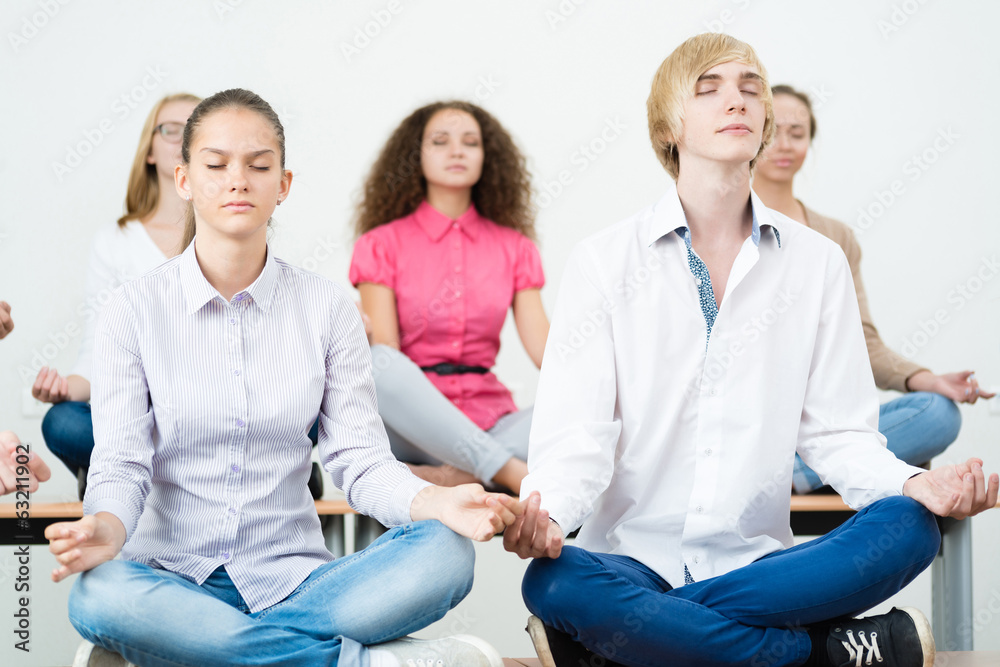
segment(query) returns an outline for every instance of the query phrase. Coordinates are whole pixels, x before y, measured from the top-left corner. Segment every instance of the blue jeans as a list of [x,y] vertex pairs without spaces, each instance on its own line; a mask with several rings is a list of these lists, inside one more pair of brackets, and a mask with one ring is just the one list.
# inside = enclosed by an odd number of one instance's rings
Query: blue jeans
[[770,554],[746,566],[717,577],[672,589],[669,584],[643,564],[626,556],[593,553],[567,545],[558,559],[536,559],[528,566],[521,590],[528,609],[547,625],[566,633],[595,653],[626,665],[713,665],[789,666],[803,664],[810,654],[811,642],[804,626],[859,613],[893,596],[930,564],[939,550],[940,536],[934,516],[914,499],[898,496],[872,503],[831,533],[806,543]]
[[[941,453],[957,438],[961,425],[961,414],[957,406],[950,400],[936,393],[922,392],[911,392],[880,406],[879,415],[879,431],[887,438],[887,448],[901,460],[912,465],[922,465]],[[806,466],[800,457],[796,455],[793,471],[793,488],[798,493],[807,493],[821,487],[823,483],[815,472]]]
[[88,468],[94,446],[93,423],[90,403],[67,401],[55,404],[47,411],[42,423],[42,432],[47,448],[63,462],[75,476],[81,468]]
[[474,551],[470,542],[436,521],[421,521],[392,529],[362,551],[320,566],[283,601],[252,614],[222,566],[200,586],[177,574],[130,561],[112,560],[80,575],[69,598],[69,619],[80,634],[87,640],[123,655],[127,660],[144,666],[253,665],[283,666],[342,665],[366,667],[369,663],[366,646],[392,640],[423,628],[442,617],[468,594],[473,582]]

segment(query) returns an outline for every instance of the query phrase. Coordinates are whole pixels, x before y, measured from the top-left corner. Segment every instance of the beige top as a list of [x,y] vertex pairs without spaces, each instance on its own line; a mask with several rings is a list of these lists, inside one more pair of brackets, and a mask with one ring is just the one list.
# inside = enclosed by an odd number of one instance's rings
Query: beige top
[[908,360],[889,349],[881,339],[870,315],[867,299],[860,272],[861,250],[852,230],[844,223],[819,214],[802,204],[805,213],[808,226],[837,243],[845,253],[851,269],[859,306],[863,329],[875,382],[880,389],[891,389],[907,393],[906,381],[917,372],[926,369]]

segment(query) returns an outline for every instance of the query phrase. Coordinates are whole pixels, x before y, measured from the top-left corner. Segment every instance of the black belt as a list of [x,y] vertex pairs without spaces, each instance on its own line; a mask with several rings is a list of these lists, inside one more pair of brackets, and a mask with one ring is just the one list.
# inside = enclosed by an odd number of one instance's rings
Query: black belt
[[441,363],[431,366],[420,367],[422,371],[429,372],[433,372],[439,375],[450,375],[471,373],[480,374],[488,373],[490,369],[479,366],[470,366],[447,363]]

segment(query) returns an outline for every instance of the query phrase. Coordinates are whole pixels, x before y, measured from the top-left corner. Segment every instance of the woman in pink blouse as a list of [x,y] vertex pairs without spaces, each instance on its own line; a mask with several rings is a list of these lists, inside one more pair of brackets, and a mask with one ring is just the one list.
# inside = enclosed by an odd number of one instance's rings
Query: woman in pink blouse
[[518,411],[507,388],[490,372],[500,346],[500,331],[510,307],[522,342],[534,365],[540,366],[549,326],[539,293],[545,279],[534,237],[529,178],[523,157],[501,124],[483,109],[462,101],[430,104],[413,112],[392,134],[368,176],[356,221],[357,239],[350,269],[350,280],[360,291],[363,310],[371,320],[374,370],[379,406],[396,457],[411,463],[416,473],[439,483],[469,482],[469,476],[494,482],[517,492],[525,475],[531,408]]

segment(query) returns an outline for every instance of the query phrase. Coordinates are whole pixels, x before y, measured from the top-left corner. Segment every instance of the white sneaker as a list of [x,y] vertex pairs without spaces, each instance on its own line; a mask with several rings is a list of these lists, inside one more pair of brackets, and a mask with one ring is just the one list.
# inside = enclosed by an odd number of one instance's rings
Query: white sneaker
[[136,667],[131,663],[127,662],[123,657],[118,654],[95,645],[88,641],[84,640],[78,648],[73,661],[73,667]]
[[368,647],[373,652],[385,652],[395,658],[402,667],[503,667],[503,661],[496,649],[482,639],[468,635],[458,635],[434,640],[415,639],[408,637]]

